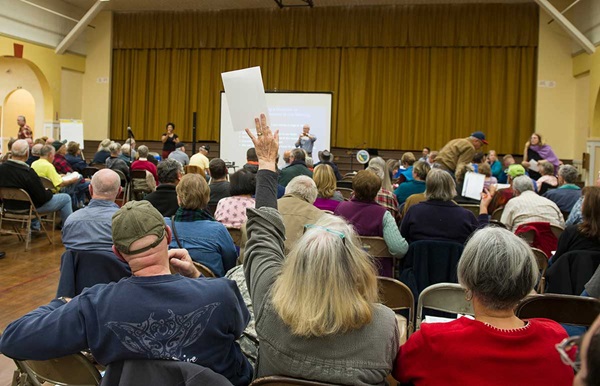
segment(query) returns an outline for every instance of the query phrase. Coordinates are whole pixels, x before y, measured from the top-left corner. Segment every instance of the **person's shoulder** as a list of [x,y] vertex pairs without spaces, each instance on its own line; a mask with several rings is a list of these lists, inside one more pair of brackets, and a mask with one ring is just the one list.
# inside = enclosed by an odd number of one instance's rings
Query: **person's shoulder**
[[558,323],[556,321],[544,318],[532,318],[527,320],[537,331],[540,334],[544,336],[549,339],[552,339],[552,337],[562,338],[567,337],[567,334],[563,327]]

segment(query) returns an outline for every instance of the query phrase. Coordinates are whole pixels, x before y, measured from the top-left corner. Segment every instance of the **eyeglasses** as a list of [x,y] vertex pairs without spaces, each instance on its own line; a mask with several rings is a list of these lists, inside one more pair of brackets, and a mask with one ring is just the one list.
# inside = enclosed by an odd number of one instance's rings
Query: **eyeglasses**
[[307,229],[319,229],[324,230],[335,235],[336,235],[342,239],[344,246],[346,243],[346,235],[341,232],[334,230],[321,226],[313,224],[305,224],[304,227],[304,233],[305,233]]
[[[581,362],[579,356],[579,348],[581,344],[582,340],[582,336],[574,336],[563,339],[563,341],[555,345],[556,349],[560,355],[561,359],[563,363],[570,366],[577,372],[579,371]],[[576,357],[575,362],[570,358]],[[575,348],[575,352],[571,351]]]

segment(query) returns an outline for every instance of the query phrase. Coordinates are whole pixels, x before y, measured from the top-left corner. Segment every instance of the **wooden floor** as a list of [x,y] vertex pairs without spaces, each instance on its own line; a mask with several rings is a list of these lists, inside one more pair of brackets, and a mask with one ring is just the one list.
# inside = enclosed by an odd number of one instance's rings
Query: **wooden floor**
[[[60,263],[60,257],[64,251],[60,231],[55,231],[53,236],[54,244],[50,244],[47,238],[42,234],[33,237],[30,250],[25,252],[25,244],[19,241],[15,235],[0,235],[0,251],[6,252],[6,257],[0,260],[0,332],[4,330],[9,323],[41,305],[46,304],[54,298],[58,283]],[[10,385],[14,368],[14,363],[0,354],[0,386]]]

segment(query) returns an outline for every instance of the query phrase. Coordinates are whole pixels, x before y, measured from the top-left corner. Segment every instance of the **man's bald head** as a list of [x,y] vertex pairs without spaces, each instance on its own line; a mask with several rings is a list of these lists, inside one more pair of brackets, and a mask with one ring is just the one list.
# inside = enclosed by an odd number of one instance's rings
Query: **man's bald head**
[[27,141],[25,140],[16,140],[12,145],[11,149],[12,157],[13,159],[22,160],[26,160],[28,157],[29,149],[29,145]]
[[93,175],[90,186],[90,191],[93,199],[108,200],[114,201],[118,195],[121,188],[120,183],[121,181],[119,175],[111,169],[106,168],[100,170]]

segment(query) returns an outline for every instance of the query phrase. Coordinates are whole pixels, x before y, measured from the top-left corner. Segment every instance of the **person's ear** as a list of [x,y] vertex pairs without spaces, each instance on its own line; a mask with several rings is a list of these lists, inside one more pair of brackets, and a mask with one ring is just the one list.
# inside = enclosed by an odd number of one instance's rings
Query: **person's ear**
[[170,245],[172,240],[172,231],[171,229],[167,224],[166,228],[167,236],[166,234],[167,240],[167,245]]
[[113,244],[112,249],[117,258],[123,262],[127,263],[127,262],[121,254]]
[[93,196],[93,188],[91,184],[90,184],[88,188],[89,190],[90,196],[94,197]]

